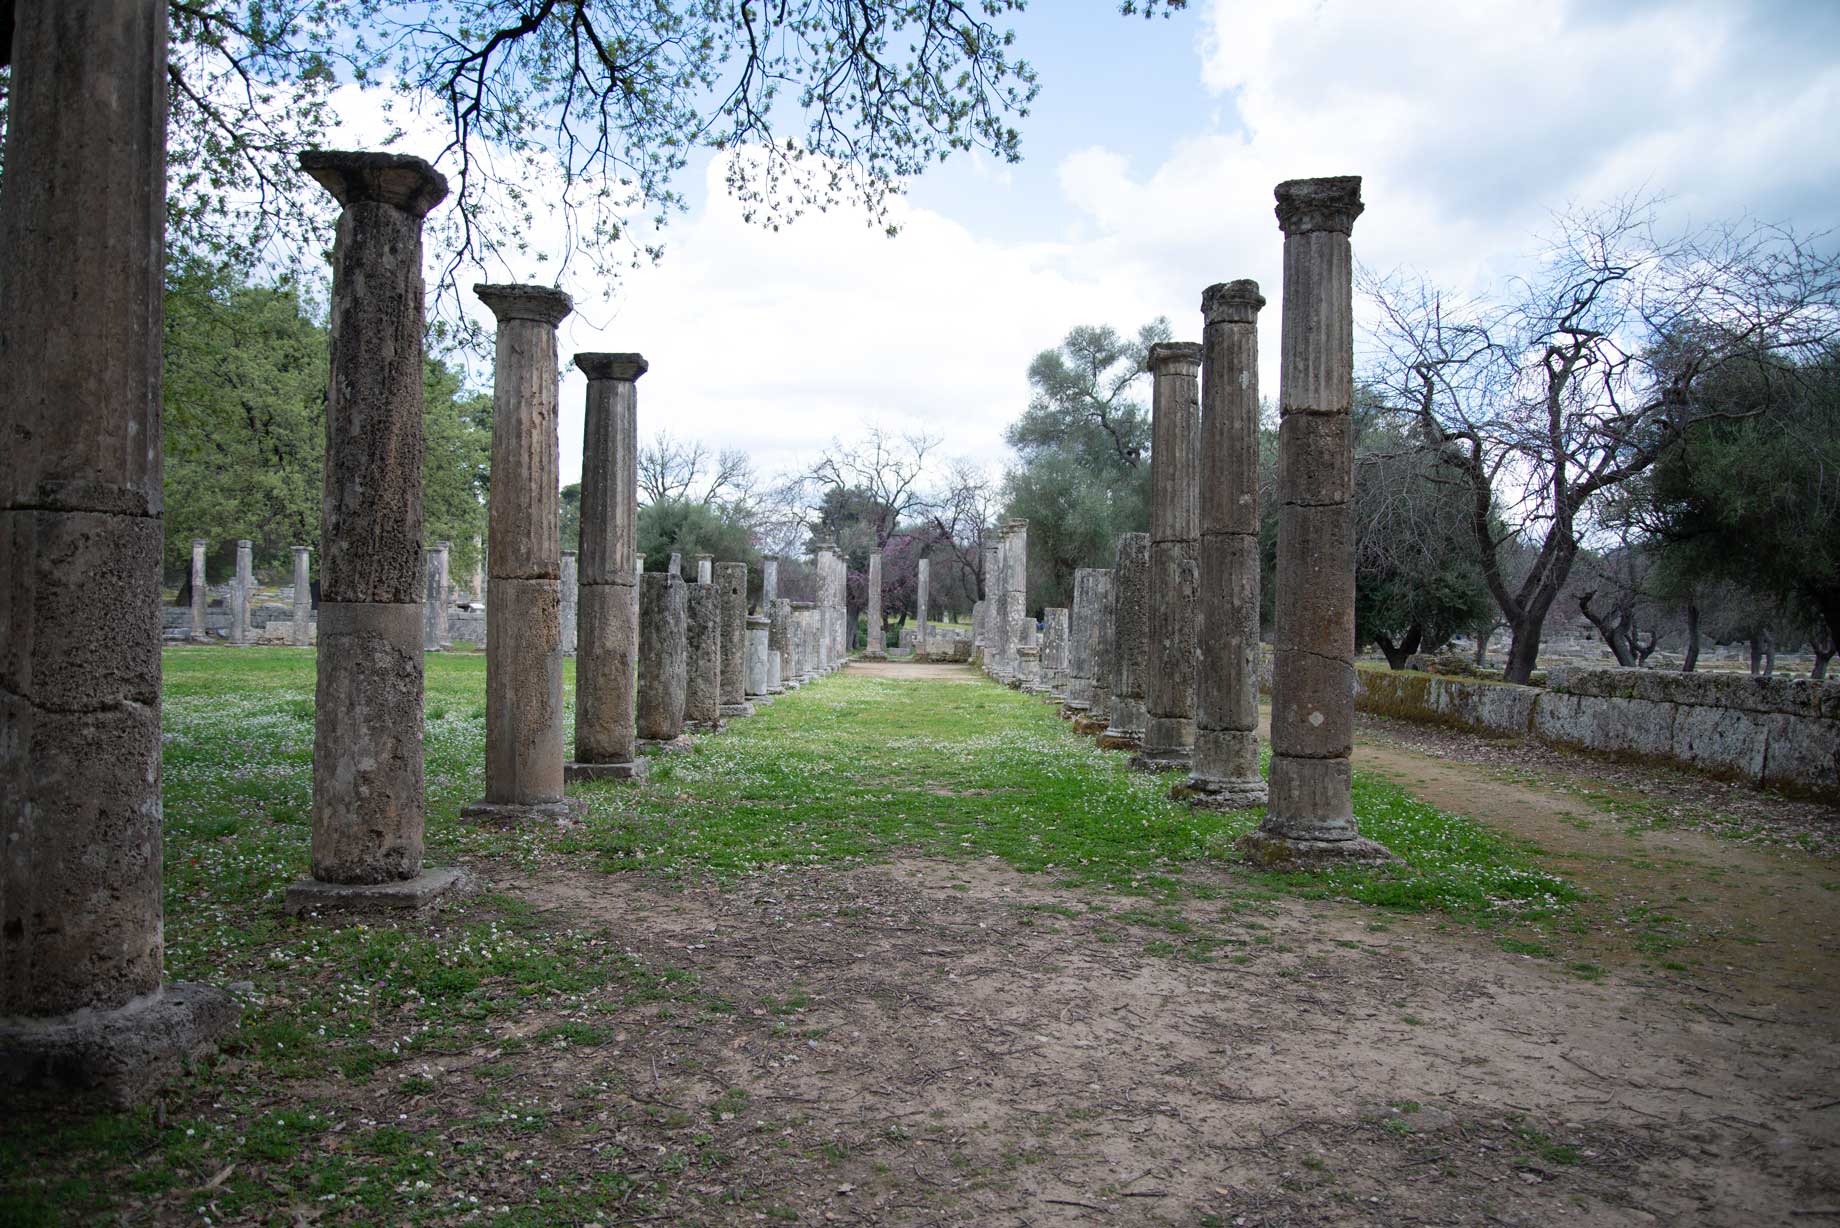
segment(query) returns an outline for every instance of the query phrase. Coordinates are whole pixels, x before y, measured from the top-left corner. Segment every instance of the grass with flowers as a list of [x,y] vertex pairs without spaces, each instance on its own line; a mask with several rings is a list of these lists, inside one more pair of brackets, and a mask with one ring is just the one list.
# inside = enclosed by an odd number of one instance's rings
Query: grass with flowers
[[[504,831],[460,822],[458,808],[483,794],[484,657],[460,654],[428,658],[425,739],[428,861],[472,867],[488,886],[435,916],[391,927],[289,921],[279,909],[286,885],[308,873],[314,671],[312,654],[280,649],[175,648],[165,655],[164,766],[167,976],[225,986],[244,1004],[243,1021],[216,1061],[168,1090],[157,1105],[119,1113],[52,1108],[14,1116],[0,1135],[0,1228],[80,1223],[523,1225],[635,1221],[722,1162],[718,1150],[638,1148],[603,1120],[625,1077],[617,1060],[577,1086],[537,1094],[531,1056],[616,1047],[635,1019],[682,1029],[735,1009],[716,986],[592,927],[572,928],[518,898],[515,879],[557,864],[721,888],[762,870],[842,867],[904,855],[998,859],[1077,891],[1088,885],[1145,896],[1145,908],[1114,919],[1153,932],[1145,951],[1172,951],[1170,902],[1218,895],[1252,908],[1275,893],[1330,896],[1517,929],[1565,916],[1578,893],[1538,865],[1537,851],[1418,802],[1391,782],[1357,775],[1356,807],[1362,830],[1400,854],[1400,864],[1310,877],[1265,874],[1240,865],[1233,845],[1258,813],[1214,814],[1168,800],[1169,777],[1145,776],[1078,737],[1041,701],[980,681],[910,681],[841,674],[783,698],[682,755],[656,759],[648,780],[583,786],[592,811],[577,828]],[[425,1060],[436,1055],[477,1088],[433,1120]],[[711,1199],[759,1199],[740,1184]]]

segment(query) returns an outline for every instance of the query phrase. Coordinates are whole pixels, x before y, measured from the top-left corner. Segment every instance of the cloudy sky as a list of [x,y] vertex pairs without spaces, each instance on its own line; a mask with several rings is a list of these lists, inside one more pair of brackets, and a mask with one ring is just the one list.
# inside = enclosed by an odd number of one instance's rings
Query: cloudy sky
[[[856,216],[811,215],[778,234],[746,226],[711,165],[686,182],[692,209],[667,227],[663,263],[628,275],[610,302],[589,292],[561,331],[563,362],[576,350],[639,350],[652,365],[639,390],[642,435],[659,429],[749,451],[764,472],[807,466],[827,443],[870,424],[944,437],[943,451],[1002,466],[1004,426],[1027,404],[1027,363],[1078,323],[1108,323],[1125,330],[1167,314],[1179,339],[1200,340],[1199,294],[1211,282],[1251,276],[1266,289],[1265,370],[1274,373],[1281,243],[1270,190],[1286,177],[1363,174],[1366,210],[1353,235],[1357,258],[1379,270],[1409,265],[1452,287],[1483,293],[1521,270],[1553,211],[1637,191],[1665,194],[1667,219],[1681,226],[1748,214],[1818,232],[1840,221],[1840,3],[1706,3],[1353,0],[1200,0],[1170,21],[1119,18],[1111,0],[1040,0],[1015,22],[1021,54],[1039,69],[1044,88],[1024,129],[1022,165],[958,158],[917,181],[895,211],[903,231],[891,240]],[[562,386],[564,479],[578,474],[583,383],[574,375]]]

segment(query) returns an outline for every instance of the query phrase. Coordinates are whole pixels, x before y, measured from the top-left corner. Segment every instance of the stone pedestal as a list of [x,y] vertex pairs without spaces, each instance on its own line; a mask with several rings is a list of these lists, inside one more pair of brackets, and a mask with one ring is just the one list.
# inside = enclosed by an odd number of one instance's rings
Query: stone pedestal
[[1147,720],[1143,690],[1147,644],[1150,541],[1148,534],[1132,533],[1120,537],[1113,574],[1114,607],[1109,725],[1098,736],[1098,745],[1108,749],[1137,749],[1141,744]]
[[[312,881],[290,887],[285,905],[291,913],[336,916],[397,908],[377,902],[382,892],[403,893],[431,905],[453,881],[451,874],[423,877],[423,654],[428,638],[424,599],[438,584],[438,563],[422,550],[423,315],[422,232],[424,215],[447,195],[445,179],[419,158],[388,154],[310,151],[300,163],[342,206],[333,254],[333,292],[321,535],[322,564],[313,771]],[[420,891],[400,886],[420,879]]]
[[227,641],[236,646],[248,646],[252,641],[250,615],[254,584],[252,560],[252,541],[247,539],[237,541],[234,578],[230,599],[230,624]]
[[886,659],[885,637],[882,626],[883,614],[883,552],[877,548],[869,553],[866,581],[865,623],[866,639],[863,655],[866,659],[879,660]]
[[636,726],[641,748],[669,749],[684,745],[687,670],[686,631],[688,589],[674,572],[652,572],[640,576]]
[[1194,738],[1198,521],[1197,476],[1199,457],[1199,375],[1202,347],[1192,343],[1161,343],[1151,346],[1149,360],[1154,377],[1150,564],[1148,591],[1148,637],[1144,689],[1147,718],[1142,750],[1132,761],[1135,768],[1158,771],[1185,771],[1190,767]]
[[310,548],[306,546],[293,546],[293,593],[290,644],[301,648],[313,644],[312,597],[310,570]]
[[486,795],[482,802],[462,808],[462,816],[504,822],[569,820],[586,811],[583,802],[565,797],[557,410],[559,379],[556,328],[573,308],[569,296],[555,289],[521,284],[481,285],[473,288],[497,319],[488,563]]
[[1256,283],[1244,280],[1210,286],[1203,294],[1204,335],[1200,507],[1200,566],[1202,582],[1198,612],[1196,739],[1192,774],[1178,792],[1196,805],[1235,810],[1265,804],[1269,791],[1259,769],[1258,716],[1260,569],[1258,486],[1259,412],[1257,317],[1265,302]]
[[143,1099],[187,1060],[210,1050],[238,1015],[228,995],[203,986],[163,985],[160,754],[161,375],[167,6],[142,0],[28,1],[3,7],[12,19],[6,173],[0,184],[0,397],[7,437],[0,492],[0,754],[0,1086],[47,1085],[92,1092],[123,1105]]
[[748,663],[747,620],[748,592],[746,563],[722,562],[714,569],[720,601],[721,650],[720,699],[723,719],[753,715],[753,708],[747,699]]
[[562,552],[560,563],[560,628],[561,652],[566,657],[575,656],[577,651],[579,610],[579,578],[578,557],[575,552]]
[[564,766],[566,779],[630,779],[643,775],[646,762],[637,755],[636,702],[638,636],[638,571],[643,559],[636,552],[637,488],[636,382],[649,369],[645,358],[635,353],[579,353],[573,361],[588,377],[582,465],[582,509],[577,651],[575,759]]
[[1265,865],[1386,857],[1385,849],[1358,836],[1352,811],[1350,758],[1353,732],[1354,558],[1352,434],[1353,340],[1351,227],[1362,210],[1357,176],[1284,182],[1276,188],[1278,218],[1285,235],[1280,361],[1279,518],[1271,724],[1273,752],[1268,809],[1259,829],[1241,843],[1248,857]]
[[685,640],[686,644],[686,680],[684,720],[694,730],[712,732],[721,729],[721,668],[722,662],[721,599],[715,583],[688,585]]
[[208,543],[203,539],[193,539],[190,569],[191,575],[191,621],[190,640],[195,643],[205,643],[209,642],[207,617],[208,601],[205,560]]

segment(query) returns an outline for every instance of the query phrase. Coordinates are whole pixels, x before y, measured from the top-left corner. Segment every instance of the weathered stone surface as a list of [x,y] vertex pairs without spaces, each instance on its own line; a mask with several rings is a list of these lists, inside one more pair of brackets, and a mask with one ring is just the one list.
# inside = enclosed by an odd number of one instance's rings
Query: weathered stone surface
[[866,580],[866,603],[865,622],[867,637],[863,656],[873,659],[882,659],[886,657],[886,651],[882,625],[883,552],[878,549],[869,552]]
[[190,639],[197,643],[208,642],[207,619],[208,597],[205,565],[208,542],[203,539],[193,539],[190,571],[191,573],[191,610]]
[[639,652],[637,690],[637,737],[652,742],[671,742],[682,735],[685,721],[687,665],[686,644],[687,587],[672,573],[644,573],[639,588]]
[[714,562],[713,555],[707,554],[699,554],[695,556],[696,574],[695,583],[700,584],[711,584],[715,583],[714,574]]
[[1042,642],[1043,684],[1056,700],[1065,701],[1068,683],[1069,610],[1063,607],[1047,607],[1043,613],[1043,638]]
[[1002,579],[1002,559],[1000,537],[996,532],[986,532],[981,547],[981,580],[984,593],[984,622],[978,634],[982,641],[982,666],[985,672],[994,677],[1001,659],[1001,628],[1003,624]]
[[249,539],[238,540],[236,551],[236,570],[230,597],[231,621],[228,639],[231,644],[244,647],[252,642],[250,612],[254,586],[252,559],[253,544]]
[[768,556],[762,559],[762,587],[761,608],[770,610],[779,597],[779,561],[777,557]]
[[632,584],[603,583],[582,586],[580,602],[581,623],[576,692],[575,765],[631,763],[635,754],[638,617],[638,588]]
[[559,649],[560,581],[493,577],[491,585],[492,608],[487,622],[487,692],[486,803],[503,806],[542,805],[562,801],[564,790],[562,658]]
[[915,649],[918,659],[925,660],[928,652],[929,600],[930,596],[930,559],[922,555],[916,562],[916,644]]
[[285,894],[283,908],[290,915],[345,923],[357,918],[404,918],[421,914],[452,898],[466,883],[466,874],[456,867],[426,868],[411,878],[375,883],[350,884],[305,879],[290,885]]
[[235,1028],[241,1009],[223,990],[196,984],[168,984],[119,1006],[89,1009],[50,1018],[0,1018],[0,1086],[59,1086],[121,1109],[144,1101],[189,1063],[212,1053],[221,1037]]
[[692,728],[719,729],[721,722],[721,678],[722,658],[721,595],[714,583],[687,585],[685,632],[686,672],[684,719]]
[[[293,614],[290,627],[290,644],[299,647],[309,646],[313,641],[310,566],[310,548],[306,546],[293,546]],[[445,614],[442,610],[441,631],[445,633]]]
[[1141,743],[1147,719],[1143,695],[1143,681],[1146,665],[1148,616],[1148,580],[1150,544],[1149,534],[1131,533],[1120,536],[1113,574],[1114,598],[1113,664],[1109,723],[1097,743],[1108,749],[1136,749]]
[[366,884],[408,879],[420,872],[423,848],[423,609],[414,603],[323,603],[320,610],[313,773],[312,876],[328,883]]
[[1080,733],[1099,733],[1109,726],[1112,709],[1112,686],[1116,669],[1116,590],[1114,569],[1098,569],[1095,581],[1097,592],[1093,638],[1093,677],[1088,710],[1084,716],[1076,718],[1075,730]]
[[440,547],[429,547],[424,553],[424,569],[425,583],[423,608],[423,651],[441,651],[445,637],[447,616],[446,562]]
[[1080,568],[1075,571],[1073,602],[1069,612],[1067,652],[1067,691],[1064,707],[1071,712],[1084,712],[1090,709],[1095,652],[1097,645],[1097,625],[1099,599],[1097,579],[1101,569]]
[[769,614],[769,650],[776,657],[775,672],[775,693],[782,691],[789,685],[796,685],[798,680],[797,669],[792,650],[792,603],[790,599],[777,597],[766,604]]
[[644,357],[635,353],[577,353],[573,362],[588,378],[584,428],[577,637],[575,760],[565,765],[565,779],[630,779],[643,775],[644,763],[637,758],[638,575],[644,558],[636,552],[637,488],[637,416],[635,383],[649,368]]
[[768,695],[770,681],[768,659],[769,621],[764,615],[749,615],[746,621],[746,692],[750,701],[757,703]]
[[561,556],[559,593],[560,597],[559,631],[560,639],[560,650],[564,656],[575,656],[577,649],[579,626],[579,574],[577,556],[574,552],[563,552]]
[[[715,567],[716,585],[720,599],[721,654],[720,701],[725,708],[738,709],[746,704],[748,659],[747,633],[748,573],[746,563],[724,562]],[[742,715],[737,711],[730,715]]]
[[1198,582],[1194,540],[1152,542],[1149,572],[1148,631],[1144,684],[1146,717],[1142,751],[1133,765],[1148,770],[1187,769],[1191,764],[1195,733],[1194,710],[1196,655],[1196,593]]
[[475,285],[474,292],[497,316],[491,497],[489,503],[489,574],[494,587],[501,579],[560,580],[558,445],[557,432],[559,369],[555,326],[572,311],[572,300],[560,291],[534,285]]

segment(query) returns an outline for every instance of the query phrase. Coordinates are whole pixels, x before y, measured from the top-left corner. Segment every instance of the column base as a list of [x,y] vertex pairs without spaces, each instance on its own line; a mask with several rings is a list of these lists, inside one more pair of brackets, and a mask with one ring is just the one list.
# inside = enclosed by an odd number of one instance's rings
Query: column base
[[145,1100],[156,1088],[195,1059],[214,1051],[220,1038],[235,1027],[242,1009],[228,993],[214,987],[191,983],[168,983],[152,994],[111,1010],[86,1009],[51,1018],[0,1018],[0,1087],[57,1089],[93,1095],[120,1109]]
[[685,725],[687,733],[703,734],[703,735],[719,733],[725,728],[726,722],[719,718],[712,721],[686,720]]
[[694,741],[687,733],[676,738],[667,740],[653,739],[639,739],[637,743],[638,751],[642,754],[676,754],[688,752],[694,746]]
[[1187,781],[1175,785],[1170,792],[1171,800],[1186,801],[1193,807],[1221,811],[1233,811],[1265,806],[1269,797],[1268,787],[1264,779],[1230,780],[1210,778],[1191,775]]
[[283,909],[291,916],[335,920],[359,917],[414,917],[435,907],[446,896],[464,887],[466,874],[457,867],[424,868],[415,878],[372,884],[339,884],[310,879],[298,881],[287,887]]
[[552,802],[513,803],[477,802],[460,807],[461,818],[478,820],[502,826],[518,826],[546,822],[565,826],[584,817],[588,809],[586,801],[566,797]]
[[1273,835],[1261,830],[1255,830],[1240,839],[1235,845],[1250,863],[1263,868],[1286,870],[1304,870],[1348,864],[1379,864],[1397,861],[1397,857],[1376,841],[1356,836],[1345,840],[1323,840],[1301,839]]
[[755,706],[747,701],[739,704],[723,704],[719,710],[721,715],[725,720],[734,718],[749,717],[755,715]]
[[609,779],[618,780],[628,780],[645,778],[647,771],[647,765],[644,759],[635,756],[634,760],[623,762],[566,762],[564,766],[565,781],[571,782]]
[[864,660],[886,660],[887,656],[886,651],[871,651],[865,650],[861,655]]
[[1101,749],[1135,751],[1142,748],[1141,734],[1112,727],[1108,727],[1097,735],[1096,743]]
[[757,709],[771,705],[773,701],[773,697],[769,694],[753,694],[748,697],[748,702]]
[[1135,770],[1155,773],[1172,772],[1188,772],[1192,767],[1192,750],[1187,747],[1157,748],[1145,747],[1131,759],[1130,766]]
[[1099,734],[1105,731],[1109,725],[1109,720],[1103,717],[1092,717],[1083,713],[1077,712],[1072,715],[1073,729],[1076,734],[1084,736],[1090,736]]

